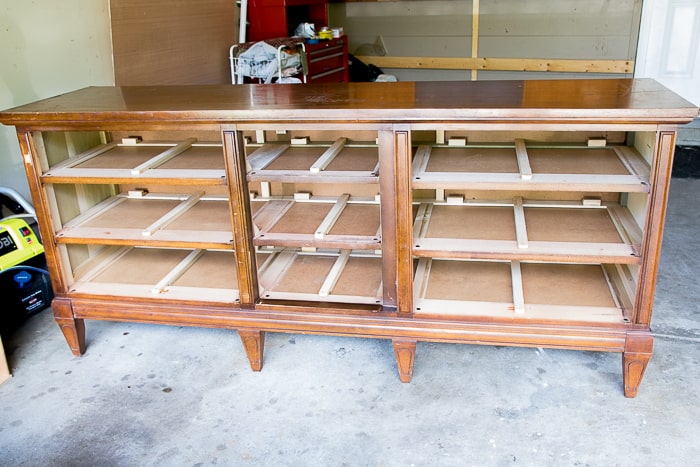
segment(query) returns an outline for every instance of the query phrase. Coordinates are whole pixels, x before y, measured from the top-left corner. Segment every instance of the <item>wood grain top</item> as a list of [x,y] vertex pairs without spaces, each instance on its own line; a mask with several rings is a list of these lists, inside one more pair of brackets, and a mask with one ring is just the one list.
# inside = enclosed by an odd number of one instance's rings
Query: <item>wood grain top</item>
[[0,112],[0,123],[29,127],[47,125],[83,125],[90,122],[111,123],[158,123],[315,122],[395,123],[521,121],[579,122],[596,123],[687,123],[698,115],[698,108],[651,79],[597,79],[593,80],[462,81],[430,82],[252,85],[174,86],[90,87]]

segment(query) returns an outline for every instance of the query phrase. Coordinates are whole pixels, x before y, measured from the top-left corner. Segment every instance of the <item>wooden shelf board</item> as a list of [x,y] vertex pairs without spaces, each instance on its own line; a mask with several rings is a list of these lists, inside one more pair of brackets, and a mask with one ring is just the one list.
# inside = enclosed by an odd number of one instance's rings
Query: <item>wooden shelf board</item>
[[649,171],[642,158],[634,149],[627,147],[605,147],[597,148],[569,145],[559,145],[548,147],[526,143],[522,140],[516,140],[512,146],[469,145],[465,147],[419,146],[414,159],[413,188],[437,188],[506,190],[510,189],[550,191],[569,191],[573,190],[592,191],[649,192]]
[[188,203],[188,195],[149,194],[140,198],[131,198],[121,195],[110,198],[70,221],[56,234],[56,242],[61,243],[97,243],[104,242],[113,244],[132,245],[182,246],[187,245],[214,248],[232,249],[232,238],[229,208],[226,198],[194,198]]
[[193,180],[201,180],[203,184],[212,184],[212,180],[219,184],[225,184],[225,166],[221,144],[206,143],[193,145],[195,138],[179,143],[141,143],[133,145],[126,145],[110,143],[87,151],[52,167],[42,175],[42,180],[48,183],[113,183],[137,180],[142,182],[146,180],[162,183],[167,179],[174,184],[191,184]]
[[[288,249],[277,253],[260,269],[261,298],[276,300],[291,300],[371,304],[381,303],[381,292],[382,288],[381,277],[382,271],[381,258],[376,256],[350,254],[346,261],[334,270],[342,253],[331,254],[329,253],[305,254],[295,250]],[[333,279],[331,284],[327,283],[329,276]]]
[[434,172],[479,173],[519,173],[516,151],[514,147],[480,147],[434,147],[430,149],[428,161],[424,171],[428,173]]
[[533,305],[525,304],[522,312],[516,313],[513,303],[473,302],[442,300],[418,299],[415,304],[414,316],[418,318],[435,317],[463,319],[486,317],[493,320],[519,322],[587,322],[599,324],[623,324],[627,322],[620,309],[613,307],[561,306],[543,305]]
[[192,169],[185,171],[178,169],[155,169],[149,170],[139,175],[133,175],[130,169],[77,169],[66,169],[48,172],[42,176],[42,182],[47,183],[99,184],[118,183],[160,184],[183,185],[226,185],[225,170]]
[[328,170],[318,173],[313,173],[307,170],[292,171],[288,170],[265,170],[250,172],[247,176],[248,181],[253,182],[267,182],[302,183],[325,183],[340,184],[344,183],[353,184],[378,184],[378,176],[376,172],[372,171],[332,171]]
[[127,145],[110,143],[90,150],[61,162],[50,168],[50,171],[54,171],[72,169],[133,169],[153,161],[152,166],[175,169],[224,169],[224,161],[221,145],[192,145],[195,139],[191,139],[188,146],[172,157],[161,162],[153,160],[160,155],[173,150],[179,143],[163,143]]
[[[378,149],[376,145],[363,144],[359,145],[336,141],[330,142],[291,145],[284,143],[270,143],[256,149],[247,157],[251,170],[261,171],[268,170],[291,171],[311,171],[312,167],[318,167],[321,173],[325,170],[336,171],[357,171],[366,172],[375,170],[378,160]],[[322,170],[316,162],[323,156],[324,166]],[[328,157],[333,153],[335,157]]]
[[322,183],[377,183],[378,159],[378,151],[377,147],[343,145],[341,140],[331,144],[307,144],[303,145],[267,144],[257,149],[248,156],[249,171],[248,176],[248,181],[274,181],[295,182],[314,181]]
[[629,245],[623,244],[580,243],[560,242],[528,242],[528,248],[520,248],[516,241],[467,240],[459,239],[423,239],[420,243],[415,245],[413,252],[416,257],[431,257],[473,259],[528,260],[569,262],[582,263],[599,262],[629,264],[640,264],[640,258],[637,251]]
[[[471,202],[459,205],[422,203],[418,209],[414,225],[414,254],[421,257],[448,257],[494,259],[531,259],[582,262],[603,262],[636,263],[640,262],[639,243],[629,244],[622,240],[639,240],[641,233],[628,211],[620,206],[584,207],[580,205],[574,208],[572,203],[520,202],[516,198],[513,202],[495,201]],[[516,221],[519,206],[523,206],[524,227],[517,228]]]
[[100,284],[76,282],[72,286],[68,296],[79,296],[83,297],[94,296],[106,296],[125,297],[148,300],[171,300],[187,302],[198,301],[209,303],[237,304],[239,300],[239,294],[237,289],[222,289],[199,287],[186,287],[170,286],[167,291],[156,295],[152,291],[153,285],[147,285],[112,283],[104,283]]
[[[480,316],[489,318],[547,322],[574,321],[623,324],[627,322],[618,298],[613,296],[614,291],[600,265],[585,265],[534,263],[520,263],[519,274],[516,282],[510,262],[494,262],[420,259],[413,287],[417,295],[414,301],[415,314],[419,317],[433,315],[467,318]],[[518,300],[522,292],[522,312],[517,312],[514,297]],[[522,281],[522,291],[514,289],[514,284]]]
[[265,204],[257,208],[252,220],[256,227],[255,244],[262,247],[266,245],[298,247],[305,246],[314,246],[320,248],[381,249],[380,224],[380,205],[376,202],[369,203],[364,200],[357,202],[346,194],[339,198],[311,197],[307,200],[297,201],[290,199],[272,199],[266,202],[259,198],[255,204]]
[[577,174],[600,175],[629,175],[630,173],[620,160],[616,152],[611,148],[587,148],[527,148],[528,156],[533,173],[552,174]]
[[231,252],[217,251],[205,251],[193,262],[187,262],[183,270],[178,272],[170,285],[165,286],[161,292],[154,294],[154,288],[173,271],[184,262],[192,250],[159,249],[147,248],[125,248],[116,251],[114,255],[107,257],[71,285],[69,294],[134,297],[150,299],[199,300],[207,302],[234,303],[239,299],[235,257]]
[[436,189],[434,188],[473,190],[507,190],[530,191],[559,191],[568,192],[572,191],[595,192],[649,192],[649,183],[635,175],[610,175],[552,174],[533,174],[531,179],[523,180],[518,173],[477,173],[427,172],[413,178],[412,184],[414,189]]

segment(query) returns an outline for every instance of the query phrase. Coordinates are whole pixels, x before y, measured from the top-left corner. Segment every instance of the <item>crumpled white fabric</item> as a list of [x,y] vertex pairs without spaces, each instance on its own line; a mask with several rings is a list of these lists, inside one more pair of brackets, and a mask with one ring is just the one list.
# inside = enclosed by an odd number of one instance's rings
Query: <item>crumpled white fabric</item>
[[241,75],[255,77],[272,79],[277,70],[277,52],[276,48],[262,41],[254,44],[238,56],[238,68],[237,73]]
[[[249,76],[264,79],[264,83],[270,83],[278,72],[277,49],[264,41],[260,41],[255,43],[249,48],[238,55],[238,61],[237,74],[245,76]],[[280,58],[282,70],[286,70],[292,68],[296,69],[300,66],[301,61],[298,53],[290,54],[282,52]]]

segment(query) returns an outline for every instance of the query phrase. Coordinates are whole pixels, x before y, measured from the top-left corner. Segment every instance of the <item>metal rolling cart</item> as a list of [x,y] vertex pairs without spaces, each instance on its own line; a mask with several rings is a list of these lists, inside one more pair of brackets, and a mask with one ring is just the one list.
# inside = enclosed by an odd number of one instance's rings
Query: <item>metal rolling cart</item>
[[307,69],[306,62],[305,46],[301,38],[292,37],[272,39],[263,41],[234,44],[229,51],[229,56],[232,80],[232,84],[243,84],[247,78],[258,83],[287,82],[306,82]]

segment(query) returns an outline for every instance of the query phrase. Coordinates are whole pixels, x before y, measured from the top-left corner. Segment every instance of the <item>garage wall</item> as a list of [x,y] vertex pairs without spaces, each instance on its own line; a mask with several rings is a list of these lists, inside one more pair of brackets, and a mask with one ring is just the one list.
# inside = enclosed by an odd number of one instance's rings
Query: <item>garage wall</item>
[[[480,2],[479,14],[478,57],[609,60],[635,60],[642,0],[527,0],[488,0]],[[330,5],[329,20],[332,26],[342,25],[349,38],[351,54],[365,55],[357,49],[364,44],[373,44],[380,35],[388,56],[472,57],[472,13],[473,5],[471,0],[427,0],[425,1],[355,2]],[[383,69],[402,80],[453,79],[470,79],[471,71]],[[478,74],[479,79],[533,78],[571,76],[551,73],[495,72],[483,71]]]
[[[0,1],[0,108],[5,109],[91,85],[113,85],[113,73],[108,0],[44,0],[22,1]],[[29,193],[14,127],[0,126],[0,184],[15,189],[28,199]]]

